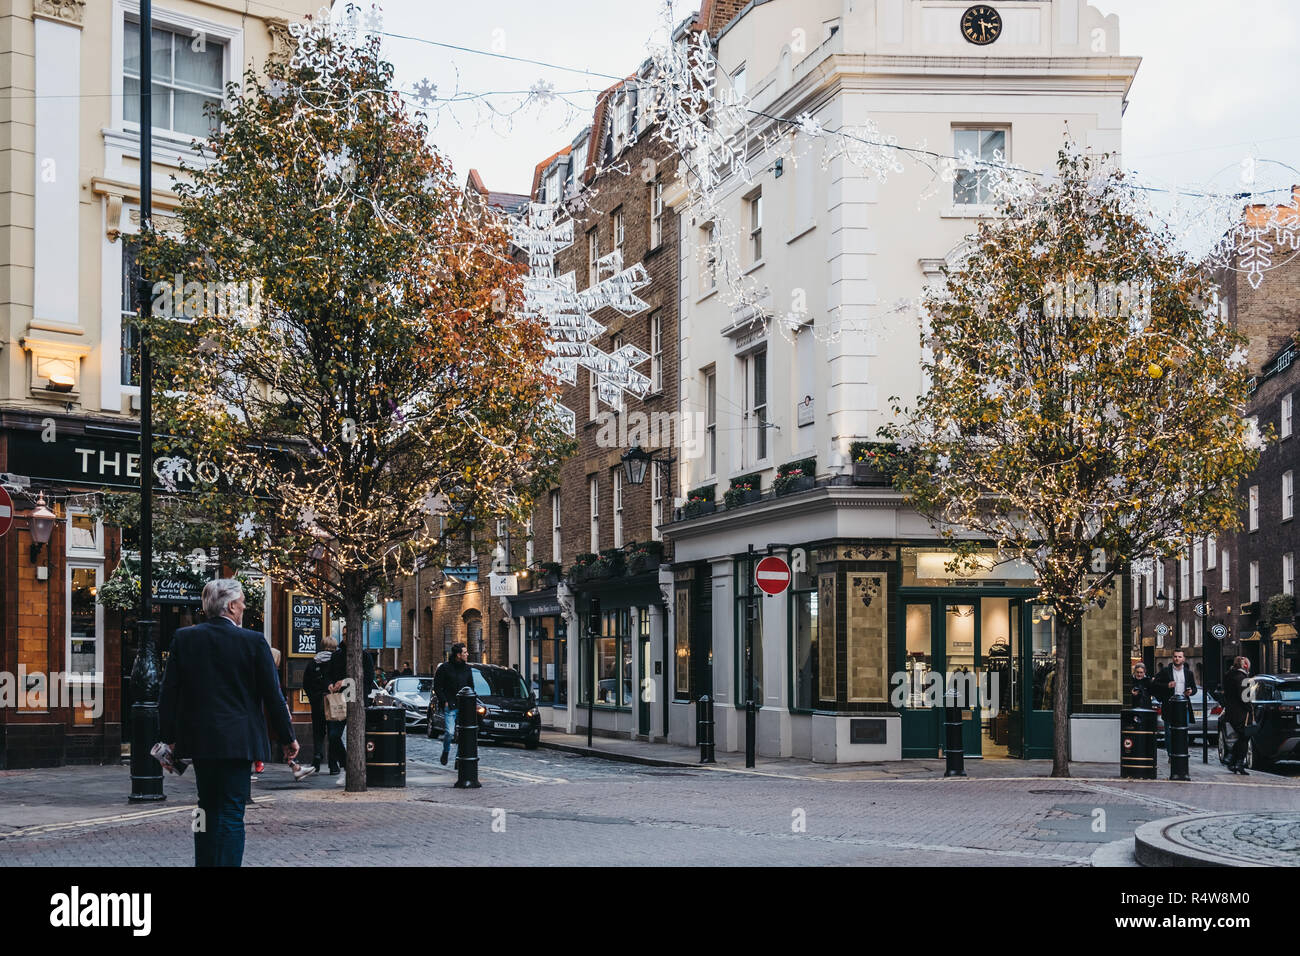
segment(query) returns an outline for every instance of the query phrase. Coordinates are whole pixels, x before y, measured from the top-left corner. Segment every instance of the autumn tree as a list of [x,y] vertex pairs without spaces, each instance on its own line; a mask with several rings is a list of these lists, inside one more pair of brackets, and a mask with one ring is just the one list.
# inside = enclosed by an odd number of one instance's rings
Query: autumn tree
[[1069,654],[1080,638],[1082,618],[1135,557],[1172,550],[1174,541],[1237,526],[1237,480],[1254,464],[1257,442],[1243,417],[1248,392],[1241,341],[1221,313],[1211,281],[1142,210],[1119,172],[1066,146],[1059,156],[1057,175],[1041,182],[1022,177],[1004,181],[1000,213],[984,223],[926,303],[929,328],[922,330],[923,370],[930,387],[910,410],[895,406],[896,424],[884,432],[910,452],[896,482],[915,506],[957,544],[958,563],[971,561],[979,547],[996,546],[1000,559],[1021,559],[1036,570],[1041,601],[1053,608],[1057,623],[1053,709],[1055,721],[1053,776],[1068,776]]
[[[243,537],[256,541],[267,573],[291,588],[319,596],[345,621],[348,675],[361,688],[362,619],[370,601],[418,558],[443,555],[451,538],[491,518],[522,520],[555,458],[560,432],[550,412],[557,384],[546,369],[546,329],[539,316],[520,314],[521,276],[503,222],[463,203],[449,164],[428,143],[424,117],[409,112],[392,84],[393,68],[379,56],[379,40],[312,22],[293,26],[297,52],[230,85],[199,165],[187,171],[174,226],[146,237],[141,262],[155,283],[147,320],[168,390],[158,401],[158,415],[177,452],[220,462],[221,477],[202,492],[219,501]],[[346,789],[364,790],[364,697],[363,691],[348,706]]]

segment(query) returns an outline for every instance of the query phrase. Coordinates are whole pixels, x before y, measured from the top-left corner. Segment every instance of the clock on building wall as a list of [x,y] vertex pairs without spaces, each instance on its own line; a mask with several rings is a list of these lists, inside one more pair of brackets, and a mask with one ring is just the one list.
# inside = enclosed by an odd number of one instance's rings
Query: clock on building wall
[[1002,30],[1002,20],[999,13],[992,7],[986,4],[978,4],[966,10],[961,21],[962,34],[968,42],[978,45],[989,45],[1000,37]]

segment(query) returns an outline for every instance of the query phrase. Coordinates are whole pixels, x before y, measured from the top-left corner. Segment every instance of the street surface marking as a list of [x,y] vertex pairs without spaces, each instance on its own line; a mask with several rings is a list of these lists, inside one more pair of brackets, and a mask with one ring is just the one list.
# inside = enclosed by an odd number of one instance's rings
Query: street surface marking
[[[187,804],[161,808],[157,808],[82,820],[36,825],[17,829],[0,834],[0,840],[26,836],[41,835],[58,831],[114,823],[129,822],[142,819],[190,811],[196,808],[198,804]],[[274,801],[273,796],[252,797],[251,803],[267,804]]]

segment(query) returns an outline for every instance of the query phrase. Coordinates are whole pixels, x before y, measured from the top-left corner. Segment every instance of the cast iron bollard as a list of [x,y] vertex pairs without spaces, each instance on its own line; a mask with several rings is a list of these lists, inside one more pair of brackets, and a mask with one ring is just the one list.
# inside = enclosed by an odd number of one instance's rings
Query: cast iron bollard
[[1142,708],[1121,710],[1120,761],[1120,774],[1122,779],[1157,779],[1155,738],[1156,734],[1156,714],[1154,710]]
[[962,739],[963,722],[961,708],[956,704],[957,696],[955,690],[950,690],[947,695],[945,730],[945,745],[944,749],[946,764],[945,777],[958,776],[966,776],[964,769],[964,745]]
[[472,687],[463,687],[457,695],[457,706],[456,733],[458,737],[458,746],[456,764],[458,777],[454,787],[459,788],[481,788],[478,773],[477,735],[478,731],[477,699]]
[[699,743],[701,752],[700,763],[715,763],[714,748],[714,703],[708,695],[703,695],[697,702],[697,739]]
[[1189,701],[1185,695],[1173,695],[1165,701],[1162,710],[1165,722],[1167,746],[1170,765],[1170,780],[1189,781],[1188,726]]
[[150,753],[154,744],[159,742],[160,724],[158,701],[162,676],[152,630],[154,621],[146,620],[137,623],[140,643],[131,674],[131,689],[135,702],[131,709],[131,756],[130,760],[131,784],[130,803],[165,801],[162,766]]
[[746,768],[753,768],[755,764],[756,732],[756,714],[757,708],[755,702],[751,699],[746,701],[746,749],[745,764]]

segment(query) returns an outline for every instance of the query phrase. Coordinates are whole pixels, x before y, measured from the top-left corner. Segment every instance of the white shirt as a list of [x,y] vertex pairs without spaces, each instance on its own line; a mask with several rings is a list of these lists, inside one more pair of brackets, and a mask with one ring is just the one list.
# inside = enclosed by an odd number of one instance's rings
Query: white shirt
[[1174,690],[1175,694],[1181,695],[1185,693],[1185,667],[1172,667],[1172,671],[1175,685]]

